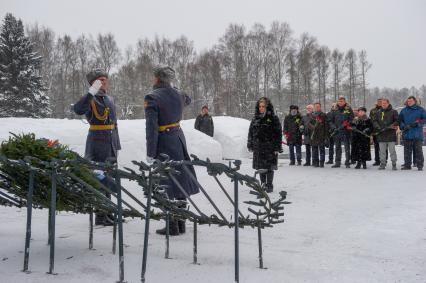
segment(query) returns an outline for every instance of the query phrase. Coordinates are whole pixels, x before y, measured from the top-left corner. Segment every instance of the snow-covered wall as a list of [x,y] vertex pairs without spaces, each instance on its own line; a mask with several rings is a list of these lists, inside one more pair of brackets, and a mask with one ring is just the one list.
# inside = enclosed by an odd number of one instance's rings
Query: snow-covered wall
[[[215,136],[212,138],[194,129],[194,120],[186,120],[181,122],[186,138],[189,152],[196,155],[202,159],[210,158],[213,161],[218,162],[225,158],[244,158],[249,156],[246,146],[249,121],[242,119],[230,117],[214,117],[215,129]],[[25,133],[35,133],[38,138],[58,139],[62,143],[68,145],[70,148],[83,155],[84,151],[87,132],[89,126],[84,120],[50,119],[10,118],[2,118],[0,121],[0,141],[7,140],[11,132],[16,134]],[[119,132],[122,148],[119,154],[119,164],[129,166],[131,160],[144,160],[146,155],[145,124],[145,120],[123,120],[118,122]]]

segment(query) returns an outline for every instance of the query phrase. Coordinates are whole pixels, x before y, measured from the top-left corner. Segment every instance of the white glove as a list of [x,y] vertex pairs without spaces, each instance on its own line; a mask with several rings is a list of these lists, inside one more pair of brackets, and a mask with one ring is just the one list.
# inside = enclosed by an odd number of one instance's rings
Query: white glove
[[97,94],[102,85],[102,82],[99,80],[95,80],[91,86],[89,88],[88,92],[93,95],[93,96]]
[[105,178],[104,172],[101,170],[93,170],[93,172],[98,180],[101,181]]
[[150,165],[154,163],[155,159],[151,157],[147,156],[146,159],[147,163]]

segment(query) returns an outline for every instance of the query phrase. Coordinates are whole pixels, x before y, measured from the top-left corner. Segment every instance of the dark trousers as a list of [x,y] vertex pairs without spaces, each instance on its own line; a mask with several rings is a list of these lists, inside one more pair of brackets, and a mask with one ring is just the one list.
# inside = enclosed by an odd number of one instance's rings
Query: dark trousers
[[341,164],[342,154],[342,144],[344,145],[345,151],[345,164],[349,164],[350,162],[350,143],[351,145],[350,137],[346,135],[341,136],[335,137],[336,154],[335,161],[336,164]]
[[330,138],[329,141],[328,157],[329,162],[330,161],[333,161],[334,157],[334,138]]
[[325,160],[325,146],[323,145],[319,146],[312,146],[312,161],[315,165],[315,163],[324,162]]
[[[407,166],[411,166],[412,162],[412,161],[416,164],[418,168],[423,168],[424,162],[424,157],[422,147],[422,141],[416,140],[405,140],[404,143],[404,164]],[[414,160],[412,160],[412,157],[413,157]]]
[[312,149],[310,144],[305,144],[306,154],[306,161],[307,163],[311,163],[311,149]]
[[270,169],[265,173],[261,173],[260,175],[260,179],[262,184],[266,184],[268,186],[272,188],[273,185],[274,171]]
[[[290,161],[295,161],[297,157],[297,161],[301,161],[302,157],[301,150],[301,145],[295,144],[290,144],[288,145],[289,147],[290,157]],[[295,154],[295,150],[296,152],[296,157]]]

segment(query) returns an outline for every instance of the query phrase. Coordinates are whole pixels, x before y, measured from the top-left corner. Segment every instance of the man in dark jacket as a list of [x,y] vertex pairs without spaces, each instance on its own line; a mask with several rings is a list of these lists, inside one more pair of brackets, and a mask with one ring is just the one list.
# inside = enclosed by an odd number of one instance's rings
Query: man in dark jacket
[[[379,166],[380,164],[380,151],[379,144],[377,140],[377,136],[373,134],[374,150],[375,154],[373,166]],[[375,107],[370,110],[370,112],[369,116],[372,123],[377,118],[377,114],[380,110],[381,108],[382,98],[378,98],[376,103]]]
[[[118,152],[121,148],[117,125],[116,109],[112,98],[107,95],[108,83],[108,77],[107,73],[100,69],[96,69],[85,75],[90,86],[87,94],[81,98],[78,102],[73,105],[73,109],[76,114],[85,116],[90,125],[86,143],[85,154],[85,158],[97,162],[116,161],[118,156]],[[111,216],[97,214],[95,220],[95,225],[112,225],[113,221]]]
[[314,111],[312,114],[312,119],[308,126],[311,133],[310,140],[312,148],[312,162],[314,167],[324,167],[325,157],[325,144],[328,139],[329,133],[328,122],[326,114],[321,111],[321,103],[314,103]]
[[257,101],[255,115],[251,121],[249,129],[247,147],[249,151],[253,152],[253,169],[259,170],[260,169],[265,169],[268,171],[260,174],[261,183],[265,187],[267,192],[273,192],[273,184],[274,170],[277,170],[278,153],[282,152],[282,131],[281,124],[278,117],[275,115],[273,106],[268,98],[262,97]]
[[[182,118],[184,107],[190,104],[191,100],[187,95],[172,87],[171,82],[175,77],[175,71],[169,67],[156,67],[154,70],[154,77],[155,81],[152,92],[145,96],[144,108],[145,106],[146,126],[147,162],[151,163],[156,159],[162,159],[161,154],[166,154],[173,161],[190,160],[186,145],[185,137],[180,125],[180,121]],[[180,186],[171,178],[160,183],[167,186],[167,192],[169,199],[175,199],[184,202],[188,196],[199,192],[198,186],[194,180],[193,181],[183,168],[176,167],[182,173],[174,176]],[[170,235],[178,235],[186,232],[184,220],[176,220],[172,219],[169,223],[169,229]],[[157,230],[157,234],[166,234],[166,228]],[[195,177],[195,172],[193,166],[186,166]]]
[[337,103],[332,103],[331,107],[330,112],[327,113],[327,118],[329,133],[329,138],[327,144],[326,142],[326,146],[328,145],[329,150],[328,151],[328,161],[325,163],[328,164],[333,164],[334,152],[334,138],[331,136],[332,132],[331,122],[332,118],[333,112],[337,110]]
[[206,105],[202,107],[201,112],[196,118],[194,128],[212,137],[213,137],[214,133],[214,128],[213,119],[209,114],[209,110],[207,105]]
[[346,99],[343,97],[339,97],[337,105],[337,111],[332,112],[330,124],[333,130],[332,136],[334,140],[336,148],[336,154],[335,163],[331,168],[337,168],[341,166],[342,150],[341,146],[344,144],[345,152],[345,162],[346,168],[350,168],[350,147],[351,139],[350,124],[354,116],[353,112],[350,106],[346,103]]
[[[284,120],[284,125],[283,129],[286,140],[289,147],[290,159],[290,165],[295,165],[295,161],[297,157],[297,165],[301,166],[302,153],[301,155],[302,134],[300,130],[300,126],[302,125],[302,117],[298,110],[298,106],[294,105],[290,105],[290,114],[287,115]],[[295,149],[296,151],[296,157],[295,154]]]
[[379,169],[383,171],[386,167],[386,153],[388,149],[389,151],[392,163],[392,170],[397,170],[396,165],[397,157],[396,153],[395,146],[397,139],[396,132],[398,128],[399,122],[398,112],[392,108],[392,106],[389,102],[389,100],[384,98],[382,101],[382,107],[377,114],[377,117],[373,120],[373,125],[377,134],[377,139],[379,143],[380,151],[380,165]]
[[416,159],[414,161],[416,164],[419,171],[423,171],[424,161],[424,157],[422,149],[423,138],[423,125],[426,124],[426,113],[425,109],[417,105],[417,101],[414,96],[410,96],[407,100],[407,104],[405,108],[400,112],[399,117],[400,127],[402,131],[403,135],[404,143],[404,165],[401,170],[411,170],[412,156],[414,150]]
[[314,108],[315,107],[311,104],[310,104],[306,106],[306,113],[307,114],[302,117],[302,122],[301,131],[303,132],[305,148],[305,153],[306,161],[304,165],[302,166],[310,166],[311,164],[311,158],[312,154],[311,147],[311,142],[310,138],[311,134],[311,130],[309,126],[313,118],[312,115]]

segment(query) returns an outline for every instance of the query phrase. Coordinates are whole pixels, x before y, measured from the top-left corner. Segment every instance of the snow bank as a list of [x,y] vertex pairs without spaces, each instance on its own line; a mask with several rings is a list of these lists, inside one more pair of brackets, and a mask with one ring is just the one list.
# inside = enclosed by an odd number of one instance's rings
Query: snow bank
[[[216,162],[220,161],[224,158],[234,158],[239,159],[251,157],[247,149],[247,137],[250,121],[243,119],[223,116],[221,117],[214,117],[215,131],[214,137],[212,138],[194,129],[194,119],[186,120],[182,121],[181,124],[185,134],[189,152],[196,155],[202,159],[210,158],[211,160]],[[83,155],[85,147],[88,125],[86,121],[82,120],[54,119],[7,118],[2,118],[0,121],[0,141],[7,140],[11,132],[16,134],[33,132],[38,137],[42,137],[52,139],[58,139],[61,143],[69,145],[70,148]],[[131,160],[144,160],[146,155],[145,119],[140,120],[124,120],[118,122],[122,149],[119,154],[119,161],[120,165],[129,164]]]

